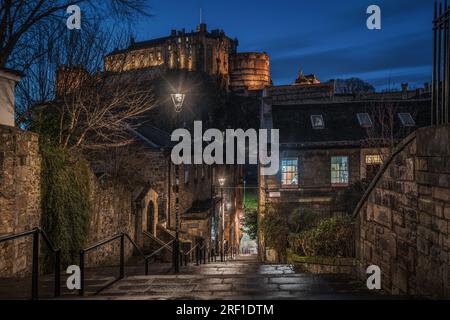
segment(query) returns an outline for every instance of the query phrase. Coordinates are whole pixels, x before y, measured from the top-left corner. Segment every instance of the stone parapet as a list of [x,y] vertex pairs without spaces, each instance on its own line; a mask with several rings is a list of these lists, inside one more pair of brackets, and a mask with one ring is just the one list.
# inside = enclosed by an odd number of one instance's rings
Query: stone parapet
[[356,243],[358,264],[357,272],[362,279],[367,279],[366,268],[370,265],[378,265],[382,270],[382,289],[394,294],[422,295],[437,298],[450,298],[450,264],[449,260],[450,256],[450,169],[449,165],[450,145],[450,126],[420,128],[416,133],[416,137],[394,157],[357,213],[358,233]]

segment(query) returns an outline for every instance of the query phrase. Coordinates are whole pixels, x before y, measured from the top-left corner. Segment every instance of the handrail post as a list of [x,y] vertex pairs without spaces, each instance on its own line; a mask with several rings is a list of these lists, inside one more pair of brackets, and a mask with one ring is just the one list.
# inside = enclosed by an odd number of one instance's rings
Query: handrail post
[[125,274],[125,252],[124,233],[122,233],[120,239],[120,277],[121,279],[124,278]]
[[35,229],[35,232],[33,233],[32,248],[33,248],[32,255],[32,300],[36,300],[38,299],[38,295],[39,273],[39,238],[40,232],[39,234],[39,229]]
[[149,273],[149,271],[148,258],[145,258],[145,275],[148,275]]
[[84,296],[85,285],[84,281],[85,275],[85,254],[84,250],[81,250],[80,253],[80,287],[79,294],[80,296]]
[[55,271],[54,288],[54,295],[55,297],[59,297],[60,295],[60,281],[61,261],[61,251],[59,248],[55,253],[55,264],[54,269],[55,267],[54,273]]
[[198,267],[199,263],[199,250],[200,252],[198,245],[195,249],[196,260],[196,264]]
[[204,247],[202,251],[203,260],[203,264],[206,264],[206,247]]

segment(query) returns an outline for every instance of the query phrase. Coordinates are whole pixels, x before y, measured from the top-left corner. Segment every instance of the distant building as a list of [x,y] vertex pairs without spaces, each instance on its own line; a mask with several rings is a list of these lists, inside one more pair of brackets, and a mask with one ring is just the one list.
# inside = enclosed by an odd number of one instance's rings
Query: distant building
[[[280,168],[278,174],[271,176],[259,175],[259,221],[273,205],[283,205],[283,212],[303,208],[308,209],[316,214],[319,219],[343,214],[344,208],[336,201],[341,194],[354,183],[365,179],[369,181],[377,174],[392,146],[417,128],[427,126],[431,123],[430,113],[431,101],[428,89],[408,91],[405,84],[402,91],[388,94],[376,93],[365,96],[361,95],[338,96],[333,94],[333,82],[323,84],[312,84],[271,87],[264,91],[262,108],[261,128],[280,129]],[[262,235],[259,241],[259,256],[264,260],[267,256]]]
[[121,50],[115,50],[105,57],[105,72],[119,72],[153,68],[164,68],[168,70],[183,70],[204,72],[214,77],[219,77],[230,89],[262,89],[271,85],[269,56],[264,53],[237,53],[238,40],[229,38],[222,30],[213,30],[209,32],[206,24],[200,24],[195,31],[190,32],[173,30],[169,36],[140,42],[136,42],[132,39],[128,48]]

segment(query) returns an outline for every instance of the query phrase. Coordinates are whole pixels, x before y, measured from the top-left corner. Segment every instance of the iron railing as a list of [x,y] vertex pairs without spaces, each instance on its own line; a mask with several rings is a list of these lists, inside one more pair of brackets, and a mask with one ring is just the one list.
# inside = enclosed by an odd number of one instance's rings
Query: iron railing
[[40,247],[40,240],[39,236],[43,236],[42,237],[48,248],[54,255],[54,296],[59,298],[60,294],[60,282],[61,260],[61,250],[55,247],[49,239],[46,233],[41,229],[37,227],[30,231],[27,231],[20,233],[2,237],[0,237],[0,243],[8,241],[12,241],[16,239],[25,237],[32,236],[32,263],[31,296],[33,300],[39,299],[39,269]]
[[119,277],[108,283],[97,291],[95,295],[104,290],[125,277],[125,238],[129,241],[139,254],[140,256],[144,258],[145,264],[145,274],[148,275],[148,261],[150,257],[145,255],[137,245],[127,233],[122,232],[117,235],[113,236],[109,238],[98,242],[80,251],[80,281],[81,287],[79,291],[79,296],[84,296],[85,292],[85,257],[86,253],[117,240],[120,239],[120,258],[119,273]]
[[433,69],[432,102],[431,117],[432,121],[432,125],[437,125],[448,124],[450,120],[449,116],[450,90],[450,25],[449,21],[450,17],[450,10],[447,0],[444,2],[440,0],[439,3],[435,2],[433,26],[434,39],[433,52]]

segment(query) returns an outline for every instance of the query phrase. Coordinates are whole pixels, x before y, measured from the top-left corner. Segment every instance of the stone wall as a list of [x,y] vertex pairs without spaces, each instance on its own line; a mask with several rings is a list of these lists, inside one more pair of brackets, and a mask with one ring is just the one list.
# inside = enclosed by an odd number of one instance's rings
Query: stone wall
[[[41,211],[40,202],[41,197],[40,187],[41,160],[39,155],[38,136],[12,127],[0,126],[0,237],[29,230],[40,226]],[[31,237],[0,243],[0,277],[23,276],[31,271]]]
[[[135,222],[132,207],[132,193],[124,187],[110,182],[99,179],[91,172],[90,182],[92,211],[87,241],[86,246],[90,245],[118,234],[123,231],[129,234],[135,240]],[[110,244],[98,248],[88,253],[86,257],[86,266],[92,266],[113,264],[118,264],[120,253],[120,240],[116,240]],[[126,247],[125,256],[127,258],[131,257],[133,253],[132,247],[129,241],[125,240]]]
[[[38,135],[11,127],[0,126],[0,237],[31,230],[41,225],[41,158],[39,152]],[[132,194],[123,187],[100,180],[91,172],[90,180],[92,209],[91,221],[86,246],[118,233],[123,230],[128,233],[134,238],[134,216],[132,212]],[[0,244],[0,278],[29,275],[31,271],[31,262],[32,256],[31,237],[17,239]],[[119,258],[119,240],[113,244],[102,247],[88,254],[86,262],[88,266],[112,263],[117,263]],[[127,242],[127,257],[131,256],[132,252],[131,247]]]
[[233,57],[230,62],[231,71],[230,76],[230,89],[235,90],[243,89],[250,90],[260,90],[265,88],[271,86],[270,63],[270,57],[265,53],[256,53],[253,52],[249,53],[239,53],[234,56]]
[[382,288],[391,293],[398,294],[421,295],[444,298],[450,298],[449,264],[450,228],[450,126],[420,129],[402,143],[405,145],[392,160],[357,213],[357,239],[356,243],[358,264],[357,273],[363,280],[367,279],[366,268],[370,265],[378,265],[382,270]]

